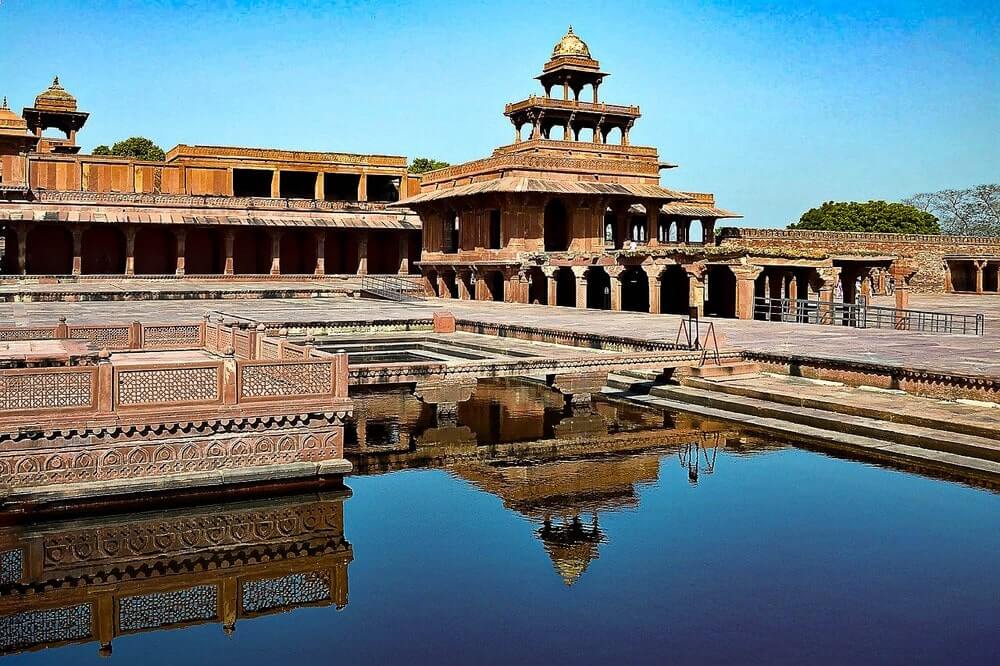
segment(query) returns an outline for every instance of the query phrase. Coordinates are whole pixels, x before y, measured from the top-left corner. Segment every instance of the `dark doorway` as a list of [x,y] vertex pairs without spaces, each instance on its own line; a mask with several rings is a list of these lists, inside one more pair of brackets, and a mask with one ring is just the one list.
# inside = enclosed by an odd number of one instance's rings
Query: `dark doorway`
[[185,274],[189,275],[220,274],[224,272],[225,263],[224,248],[224,242],[221,232],[215,229],[203,228],[189,228],[186,235],[185,244]]
[[[73,242],[71,233],[68,229],[54,225],[42,225],[31,228],[27,236],[26,243],[25,273],[33,275],[67,275],[72,272],[73,256]],[[7,248],[16,254],[18,250],[16,244],[11,248]]]
[[374,202],[394,202],[399,200],[400,196],[400,177],[396,176],[374,175],[367,176],[367,184],[368,200]]
[[489,210],[489,241],[488,249],[502,249],[501,219],[501,210]]
[[504,277],[502,273],[498,271],[493,271],[488,273],[485,279],[487,288],[489,293],[490,299],[496,302],[504,302]]
[[736,278],[731,269],[726,266],[708,266],[706,277],[707,282],[705,312],[709,316],[732,318],[736,318],[736,291],[737,287]]
[[315,199],[316,182],[318,174],[313,172],[289,171],[280,171],[279,176],[280,198]]
[[611,310],[611,289],[610,278],[606,271],[602,268],[596,266],[589,268],[586,274],[587,284],[587,307],[593,309]]
[[537,304],[546,305],[548,302],[548,286],[547,279],[541,268],[537,267],[533,267],[528,271],[529,287],[528,302],[532,304]]
[[234,273],[239,274],[269,274],[271,265],[271,249],[272,241],[268,230],[263,228],[256,229],[244,229],[236,233],[234,241]]
[[324,199],[328,201],[357,201],[360,181],[360,174],[344,174],[326,173],[324,176]]
[[170,229],[159,227],[146,227],[138,230],[135,237],[134,254],[134,273],[145,275],[156,274],[160,275],[176,273],[176,238]]
[[271,197],[271,189],[274,172],[270,170],[248,169],[233,169],[233,194],[237,197],[256,197],[267,198]]
[[547,204],[544,210],[543,225],[543,239],[545,251],[564,251],[568,249],[570,243],[568,214],[565,205],[558,199],[554,199]]
[[649,288],[648,277],[641,267],[635,266],[627,269],[623,272],[620,278],[622,285],[622,300],[621,307],[622,311],[649,312]]
[[667,314],[689,314],[689,278],[687,272],[680,266],[667,266],[661,275],[660,296],[660,302],[661,312]]
[[554,279],[556,280],[556,306],[576,307],[576,280],[572,269],[565,267],[558,269],[555,273]]
[[125,269],[125,241],[123,231],[111,225],[93,226],[85,231],[82,238],[82,274],[123,274]]

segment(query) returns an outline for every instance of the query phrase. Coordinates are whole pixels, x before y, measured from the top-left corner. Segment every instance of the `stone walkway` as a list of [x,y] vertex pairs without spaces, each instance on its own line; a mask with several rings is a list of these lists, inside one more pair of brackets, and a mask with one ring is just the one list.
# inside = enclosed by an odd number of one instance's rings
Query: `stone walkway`
[[[139,320],[146,322],[196,321],[210,311],[264,320],[307,321],[367,320],[427,317],[436,309],[452,310],[458,316],[493,322],[515,323],[591,333],[621,335],[651,340],[674,340],[681,321],[679,316],[584,310],[527,305],[431,299],[413,304],[403,304],[346,298],[323,298],[315,299],[278,299],[47,303],[0,303],[0,324],[53,323],[64,316],[72,323],[109,322]],[[877,363],[923,369],[1000,377],[1000,297],[964,295],[914,296],[910,299],[912,308],[960,312],[983,312],[986,317],[986,335],[981,337],[919,333],[901,331],[719,319],[712,319],[727,345],[748,349]]]

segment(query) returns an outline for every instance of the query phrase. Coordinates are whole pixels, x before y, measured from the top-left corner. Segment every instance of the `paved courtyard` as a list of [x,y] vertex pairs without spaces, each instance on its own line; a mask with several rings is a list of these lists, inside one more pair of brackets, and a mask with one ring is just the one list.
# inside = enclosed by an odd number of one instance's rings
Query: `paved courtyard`
[[[273,321],[338,321],[426,317],[437,308],[451,310],[458,316],[492,322],[517,323],[582,332],[622,335],[651,340],[674,340],[681,321],[679,316],[571,309],[540,306],[432,299],[412,304],[341,298],[82,302],[78,303],[0,303],[0,324],[54,323],[62,316],[74,323],[137,321],[150,322],[195,321],[208,312]],[[956,312],[984,312],[986,319],[986,335],[981,337],[782,323],[713,319],[726,345],[749,349],[871,362],[925,369],[1000,377],[1000,296],[950,295],[912,296],[912,308]]]

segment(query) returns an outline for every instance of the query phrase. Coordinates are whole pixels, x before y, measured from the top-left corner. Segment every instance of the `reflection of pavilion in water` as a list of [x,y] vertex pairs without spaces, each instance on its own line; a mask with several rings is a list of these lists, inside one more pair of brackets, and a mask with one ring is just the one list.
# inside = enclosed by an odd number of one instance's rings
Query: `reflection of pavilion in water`
[[94,641],[100,643],[102,655],[110,653],[113,638],[129,634],[206,623],[220,623],[227,634],[234,631],[237,621],[306,606],[347,605],[347,567],[354,554],[344,535],[343,501],[350,491],[327,494],[313,494],[164,511],[0,528],[0,654]]
[[445,467],[454,475],[502,499],[505,506],[541,526],[535,531],[565,584],[572,585],[599,555],[599,546],[605,539],[599,524],[599,514],[637,508],[641,486],[657,482],[663,455],[677,453],[690,478],[714,470],[718,449],[729,446],[745,453],[768,446],[764,442],[734,431],[732,427],[691,416],[661,412],[618,401],[594,400],[589,408],[569,409],[560,395],[537,385],[514,382],[480,382],[472,399],[459,405],[455,422],[437,423],[432,411],[406,392],[353,395],[355,402],[356,438],[348,425],[347,454],[359,474],[370,474],[412,467]]

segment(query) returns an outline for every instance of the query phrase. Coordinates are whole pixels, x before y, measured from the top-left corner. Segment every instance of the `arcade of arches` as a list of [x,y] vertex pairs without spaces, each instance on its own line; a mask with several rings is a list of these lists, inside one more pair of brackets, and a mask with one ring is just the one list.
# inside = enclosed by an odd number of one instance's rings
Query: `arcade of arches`
[[[35,223],[9,224],[3,231],[4,246],[2,272],[6,274],[67,276],[75,275],[321,275],[378,273],[383,274],[407,274],[416,271],[414,259],[420,255],[420,232],[396,230],[246,226],[242,227],[202,226]],[[377,251],[369,254],[369,247],[378,247]]]

